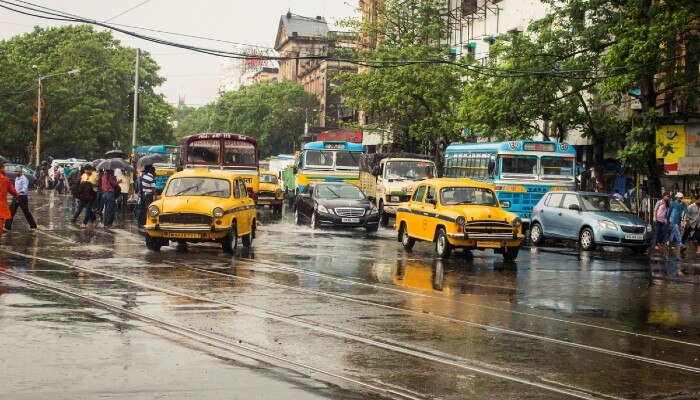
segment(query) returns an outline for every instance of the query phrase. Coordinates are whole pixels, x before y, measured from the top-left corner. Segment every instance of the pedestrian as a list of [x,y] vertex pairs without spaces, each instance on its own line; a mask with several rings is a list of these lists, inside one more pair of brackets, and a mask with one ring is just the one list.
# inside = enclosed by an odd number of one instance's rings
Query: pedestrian
[[64,169],[59,166],[57,166],[54,171],[55,190],[60,196],[63,192],[64,186],[64,175],[63,170]]
[[14,186],[18,196],[12,203],[10,207],[11,217],[4,222],[4,229],[11,232],[13,220],[18,208],[20,207],[29,225],[31,231],[35,231],[37,227],[35,220],[29,209],[28,193],[29,187],[29,183],[28,178],[24,175],[21,167],[17,166],[15,170],[15,179]]
[[615,189],[614,192],[613,197],[614,197],[618,200],[622,202],[625,202],[625,200],[624,198],[620,193],[619,189]]
[[[699,238],[700,240],[700,195],[696,195],[694,202],[690,204],[687,208],[686,221],[687,219],[686,228],[683,234],[682,241],[685,246],[688,238],[692,235],[692,238],[696,241],[696,245],[700,243]],[[700,255],[700,246],[699,244],[697,249],[696,254]]]
[[680,230],[680,225],[683,218],[688,212],[686,205],[683,201],[683,194],[679,191],[675,196],[675,201],[670,202],[669,207],[669,213],[668,222],[671,229],[671,233],[667,242],[667,247],[671,248],[671,242],[675,239],[680,248],[680,251],[684,251],[688,248],[683,245]]
[[155,169],[151,164],[144,167],[144,171],[139,178],[140,198],[140,204],[138,220],[138,226],[143,227],[146,222],[146,216],[147,210],[151,203],[153,202],[155,193],[155,174],[154,176]]
[[44,161],[39,165],[38,170],[38,174],[37,185],[38,189],[45,189],[47,186],[47,169],[46,162]]
[[4,171],[4,163],[0,160],[0,238],[2,237],[5,220],[12,217],[11,211],[7,203],[7,195],[8,193],[13,196],[16,200],[19,196],[15,188],[10,179],[5,176]]
[[662,199],[658,200],[654,207],[653,213],[654,231],[654,241],[656,250],[660,249],[659,243],[664,240],[666,234],[666,230],[668,219],[669,204],[670,198],[670,194],[666,193]]
[[116,209],[116,195],[121,193],[119,184],[112,170],[105,170],[100,179],[101,185],[102,206],[104,207],[104,218],[103,222],[106,229],[110,229],[113,225]]
[[115,169],[115,175],[119,184],[121,191],[121,195],[119,199],[117,199],[118,208],[121,212],[125,212],[127,208],[128,199],[130,195],[130,190],[132,186],[132,179],[130,173],[125,173],[120,169]]
[[97,190],[99,183],[97,174],[91,165],[87,164],[84,169],[84,172],[80,179],[79,195],[78,199],[79,201],[78,206],[71,222],[75,224],[82,211],[85,210],[85,215],[81,226],[84,228],[90,223],[95,222],[95,218],[93,210],[94,205],[97,194]]

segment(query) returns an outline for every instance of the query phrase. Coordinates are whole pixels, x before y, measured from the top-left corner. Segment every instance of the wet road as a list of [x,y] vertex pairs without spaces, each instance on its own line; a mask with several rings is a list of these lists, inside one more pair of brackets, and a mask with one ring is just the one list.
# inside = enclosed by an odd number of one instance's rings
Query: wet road
[[40,398],[51,392],[68,399],[97,393],[126,398],[252,398],[513,398],[700,398],[700,260],[694,254],[660,253],[645,257],[609,248],[587,254],[558,244],[538,249],[525,248],[513,264],[487,252],[457,253],[446,261],[435,260],[431,245],[418,243],[411,254],[403,251],[391,229],[368,235],[361,231],[318,231],[292,225],[287,215],[280,223],[263,218],[252,248],[227,257],[216,245],[192,245],[187,252],[179,252],[174,245],[156,253],[145,250],[141,234],[127,224],[111,231],[69,227],[69,198],[33,196],[32,203],[41,230],[31,235],[20,216],[11,235],[3,237],[0,252],[0,362],[16,367],[3,374],[12,385],[0,385],[0,398]]

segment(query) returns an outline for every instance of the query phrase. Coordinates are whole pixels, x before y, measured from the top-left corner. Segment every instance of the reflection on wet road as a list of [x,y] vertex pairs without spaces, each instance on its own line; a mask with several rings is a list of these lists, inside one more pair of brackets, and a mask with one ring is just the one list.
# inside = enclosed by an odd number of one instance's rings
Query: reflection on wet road
[[[21,332],[24,323],[39,328],[43,312],[27,311],[17,318],[14,296],[59,304],[80,317],[63,321],[61,329],[91,341],[99,340],[82,318],[98,316],[125,330],[137,332],[162,346],[184,347],[204,358],[243,358],[260,367],[287,371],[279,390],[304,390],[309,396],[415,398],[634,398],[681,395],[700,398],[700,259],[676,253],[660,253],[645,257],[614,249],[583,253],[567,245],[523,250],[515,263],[486,252],[455,253],[449,260],[437,260],[430,244],[418,243],[410,254],[402,250],[392,230],[381,229],[376,235],[358,231],[319,231],[293,225],[288,214],[282,222],[263,218],[252,249],[240,249],[234,257],[224,255],[216,245],[192,245],[187,252],[179,252],[174,245],[157,253],[145,251],[141,234],[127,225],[113,231],[77,229],[67,226],[67,198],[52,198],[48,206],[37,211],[43,222],[38,233],[30,235],[20,225],[2,242],[0,280],[0,303],[1,324]],[[105,349],[104,363],[118,362],[120,351]],[[234,376],[240,372],[218,368],[218,373]],[[32,349],[25,348],[8,353],[18,357]],[[75,358],[56,361],[73,363]]]

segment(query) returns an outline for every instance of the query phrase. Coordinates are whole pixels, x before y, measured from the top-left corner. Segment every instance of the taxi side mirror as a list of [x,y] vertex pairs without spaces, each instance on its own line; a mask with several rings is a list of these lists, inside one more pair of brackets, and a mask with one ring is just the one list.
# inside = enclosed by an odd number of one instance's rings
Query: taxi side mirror
[[426,201],[428,204],[432,204],[434,207],[437,203],[437,199],[435,198],[427,198]]

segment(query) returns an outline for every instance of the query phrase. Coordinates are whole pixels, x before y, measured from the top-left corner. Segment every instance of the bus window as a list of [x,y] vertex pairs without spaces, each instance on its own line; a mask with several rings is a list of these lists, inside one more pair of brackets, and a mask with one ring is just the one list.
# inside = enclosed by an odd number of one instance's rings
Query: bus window
[[305,153],[305,166],[310,167],[333,167],[333,152],[329,151],[315,150],[306,150]]
[[216,140],[196,140],[189,143],[187,151],[188,153],[187,163],[197,163],[216,164],[219,162],[220,150],[220,142]]
[[573,166],[574,162],[574,158],[567,158],[551,156],[542,156],[541,159],[541,174],[544,175],[569,176],[572,176],[574,170]]
[[504,174],[529,174],[527,175],[537,174],[537,156],[521,155],[506,155],[501,157],[502,159],[502,164],[501,173]]
[[353,154],[352,152],[338,151],[336,154],[336,167],[355,167],[359,168],[359,160],[360,158],[359,153]]
[[224,165],[255,166],[256,162],[255,147],[252,143],[238,140],[225,140],[224,145]]

